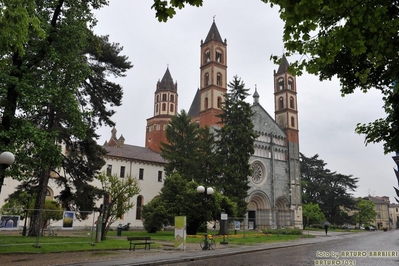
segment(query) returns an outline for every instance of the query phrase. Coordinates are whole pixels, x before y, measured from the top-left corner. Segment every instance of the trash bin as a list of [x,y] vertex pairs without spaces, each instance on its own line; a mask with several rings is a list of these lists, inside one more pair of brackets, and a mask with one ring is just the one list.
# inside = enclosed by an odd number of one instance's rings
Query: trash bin
[[122,231],[122,227],[120,226],[118,226],[117,229],[117,236],[121,236]]

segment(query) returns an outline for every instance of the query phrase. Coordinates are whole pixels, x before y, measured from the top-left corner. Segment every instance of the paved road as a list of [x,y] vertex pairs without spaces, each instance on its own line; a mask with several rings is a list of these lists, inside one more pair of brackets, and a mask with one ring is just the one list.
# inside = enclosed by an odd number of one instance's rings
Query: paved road
[[206,265],[238,265],[242,266],[249,265],[296,265],[338,265],[357,265],[374,266],[376,265],[399,266],[399,230],[394,231],[386,232],[340,233],[329,233],[326,237],[322,232],[315,238],[289,242],[265,244],[254,246],[244,246],[221,249],[211,251],[183,252],[175,252],[168,254],[161,254],[142,258],[126,259],[88,263],[73,265],[98,266],[125,265],[176,265],[180,266],[187,265],[191,266]]
[[230,255],[225,257],[208,259],[189,262],[178,263],[173,265],[180,266],[221,265],[227,265],[254,266],[258,265],[275,266],[285,265],[283,266],[332,265],[393,266],[399,266],[399,230],[387,232],[370,232],[354,235],[337,237],[335,238],[331,237],[331,241],[323,242],[280,249],[267,249],[262,251],[244,254]]

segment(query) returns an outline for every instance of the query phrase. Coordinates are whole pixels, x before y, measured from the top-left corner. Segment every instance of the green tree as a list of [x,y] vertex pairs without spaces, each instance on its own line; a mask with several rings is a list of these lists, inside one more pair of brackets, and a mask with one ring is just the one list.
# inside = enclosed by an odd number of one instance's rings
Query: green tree
[[220,218],[220,214],[223,210],[231,216],[235,216],[235,204],[230,201],[227,197],[221,194],[216,191],[212,196],[208,196],[209,202],[204,201],[204,196],[197,192],[198,183],[194,181],[189,181],[182,177],[179,173],[175,172],[170,176],[166,178],[159,197],[155,198],[143,207],[144,226],[148,232],[155,232],[161,229],[163,225],[174,225],[174,216],[186,216],[187,222],[187,233],[194,236],[201,224],[211,220],[216,220]]
[[303,204],[302,206],[302,210],[304,227],[314,224],[319,224],[324,221],[326,220],[324,215],[321,210],[318,204],[316,204],[309,202],[311,203]]
[[108,198],[108,205],[103,206],[102,213],[103,224],[101,238],[103,240],[105,239],[111,225],[119,218],[135,205],[131,202],[131,198],[136,195],[140,194],[140,189],[139,184],[137,179],[130,176],[128,176],[125,178],[121,178],[116,175],[107,176],[103,173],[98,176],[99,181],[100,180],[104,196]]
[[165,131],[166,138],[168,142],[166,143],[161,143],[161,156],[169,162],[165,167],[166,176],[170,176],[175,171],[179,172],[184,179],[191,180],[198,180],[201,176],[201,170],[199,167],[200,153],[199,155],[200,140],[199,138],[200,130],[199,126],[191,121],[191,119],[183,109],[180,113],[172,117]]
[[254,130],[254,126],[252,120],[253,113],[249,103],[244,101],[248,95],[248,89],[245,89],[245,84],[236,75],[227,87],[231,88],[225,96],[224,102],[222,106],[222,112],[219,116],[221,120],[221,127],[217,132],[217,151],[221,157],[220,162],[220,166],[222,170],[222,174],[218,180],[221,193],[229,198],[237,204],[237,213],[239,217],[245,216],[247,212],[247,204],[246,199],[248,195],[249,185],[248,176],[251,176],[251,170],[249,162],[250,157],[254,152],[254,143],[257,136]]
[[51,223],[51,222],[55,222],[63,219],[63,210],[58,202],[54,200],[50,200],[46,199],[45,202],[44,209],[41,213],[42,217],[41,218],[42,225],[41,223],[41,234],[43,234],[43,230],[47,228]]
[[176,13],[175,9],[177,8],[181,9],[185,7],[185,4],[187,4],[198,7],[203,5],[202,4],[203,0],[176,0],[170,1],[158,0],[154,0],[154,4],[150,7],[156,10],[156,16],[160,22],[166,22],[168,19],[173,17]]
[[356,209],[358,210],[355,215],[356,222],[360,224],[358,225],[361,226],[364,224],[369,224],[374,221],[374,220],[377,215],[377,214],[375,210],[375,205],[373,201],[364,199],[360,197],[356,203]]
[[355,204],[351,192],[356,190],[358,178],[355,178],[350,175],[345,175],[332,172],[324,167],[327,165],[321,160],[317,154],[310,158],[300,153],[300,160],[301,180],[303,199],[304,204],[312,203],[318,205],[329,222],[336,224],[346,223],[350,218],[340,208],[346,208],[353,209]]
[[[108,80],[108,76],[122,77],[131,66],[126,57],[119,54],[123,49],[117,44],[110,44],[106,36],[97,36],[92,33],[92,27],[97,23],[92,12],[108,3],[104,0],[67,1],[59,0],[54,2],[42,1],[0,1],[1,8],[0,21],[4,33],[20,30],[21,35],[11,43],[5,40],[0,40],[0,107],[1,105],[0,149],[13,151],[18,159],[10,169],[9,175],[30,185],[36,191],[35,210],[43,209],[45,196],[50,175],[57,175],[59,184],[65,187],[60,199],[64,208],[70,206],[70,201],[75,203],[74,209],[92,209],[94,202],[99,196],[99,191],[89,184],[105,162],[100,158],[105,152],[93,141],[99,137],[94,133],[96,128],[102,124],[114,125],[110,118],[114,112],[109,106],[120,106],[122,96],[122,88],[117,84]],[[35,224],[39,223],[39,214],[37,210],[33,215],[30,228],[36,228]],[[60,144],[65,145],[66,151],[62,151]]]
[[169,211],[165,208],[165,204],[163,204],[161,197],[157,196],[152,199],[149,203],[143,206],[142,214],[144,219],[143,220],[143,225],[145,230],[149,233],[155,233],[162,230],[165,224],[166,225],[170,224],[168,219],[169,215]]
[[[329,80],[335,76],[340,80],[342,95],[351,94],[357,89],[366,92],[373,88],[381,91],[383,95],[384,107],[387,117],[379,119],[367,125],[357,124],[356,133],[365,134],[365,143],[384,142],[384,149],[385,153],[399,150],[399,85],[397,81],[399,76],[399,64],[397,58],[397,46],[399,42],[397,31],[399,24],[399,10],[396,1],[368,0],[359,2],[354,0],[322,1],[309,1],[261,0],[264,2],[279,6],[280,17],[285,22],[283,38],[287,56],[293,54],[301,54],[301,59],[291,64],[293,71],[297,74],[301,74],[303,70],[316,75],[322,80]],[[279,61],[275,55],[275,61]]]
[[[6,200],[2,207],[0,209],[0,214],[7,215],[20,215],[21,219],[25,219],[26,211],[26,207],[30,208],[34,205],[31,201],[31,195],[27,192],[25,191],[21,193],[14,193],[8,198]],[[29,206],[26,205],[29,203]]]

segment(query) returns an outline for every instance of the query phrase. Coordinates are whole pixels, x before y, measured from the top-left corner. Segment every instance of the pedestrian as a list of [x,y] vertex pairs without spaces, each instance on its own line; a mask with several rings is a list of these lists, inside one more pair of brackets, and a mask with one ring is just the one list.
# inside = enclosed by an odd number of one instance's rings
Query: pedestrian
[[324,227],[326,235],[327,235],[329,226],[329,224],[330,223],[326,222],[324,223]]

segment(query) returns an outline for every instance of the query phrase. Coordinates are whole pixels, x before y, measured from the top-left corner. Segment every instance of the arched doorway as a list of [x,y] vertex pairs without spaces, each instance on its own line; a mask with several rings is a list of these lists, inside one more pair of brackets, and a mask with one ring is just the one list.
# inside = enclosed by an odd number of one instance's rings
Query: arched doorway
[[249,197],[248,204],[248,228],[258,229],[262,229],[270,226],[272,217],[271,214],[270,201],[268,197],[264,192],[260,191],[256,191],[251,193]]
[[283,197],[279,197],[276,202],[276,223],[277,227],[283,228],[287,226],[292,226],[291,212],[290,211],[289,207],[289,203],[287,199]]

